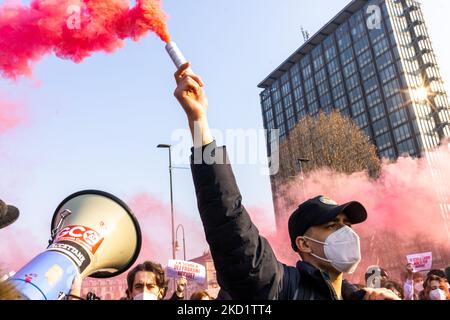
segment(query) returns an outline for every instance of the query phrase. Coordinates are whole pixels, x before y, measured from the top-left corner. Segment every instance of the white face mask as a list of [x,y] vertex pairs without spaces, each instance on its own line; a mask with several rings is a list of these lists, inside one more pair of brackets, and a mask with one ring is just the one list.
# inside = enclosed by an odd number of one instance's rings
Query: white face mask
[[431,291],[430,290],[429,297],[432,300],[446,300],[446,295],[444,291],[440,289],[435,289]]
[[326,259],[322,258],[312,253],[310,254],[318,259],[329,263],[337,270],[344,273],[353,273],[356,269],[361,260],[360,243],[360,238],[350,227],[345,226],[329,235],[324,243],[308,237],[305,238],[320,244],[324,245],[324,251]]
[[157,296],[152,293],[146,291],[144,292],[139,294],[134,297],[133,300],[158,300]]
[[423,283],[421,282],[417,283],[414,285],[414,287],[417,293],[421,292],[421,290],[422,292],[424,288],[423,287]]

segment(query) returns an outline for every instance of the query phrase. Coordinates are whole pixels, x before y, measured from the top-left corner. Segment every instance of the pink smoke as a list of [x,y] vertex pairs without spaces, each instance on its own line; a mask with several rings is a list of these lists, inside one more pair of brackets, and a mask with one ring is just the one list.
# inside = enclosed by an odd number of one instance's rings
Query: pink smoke
[[[142,231],[143,241],[141,253],[137,261],[139,263],[149,260],[161,263],[163,266],[167,265],[168,260],[172,259],[171,232],[171,220],[170,205],[165,203],[153,196],[146,193],[142,193],[134,196],[128,201],[130,207],[137,217]],[[203,251],[208,249],[202,225],[197,213],[195,218],[188,217],[185,212],[179,210],[175,207],[174,211],[175,219],[175,228],[181,223],[185,229],[186,251],[187,260],[193,259],[202,254]],[[178,239],[180,250],[176,252],[177,259],[183,260],[183,254],[182,233],[181,228],[178,233]]]
[[165,13],[161,9],[160,0],[136,0],[136,7],[130,8],[128,0],[32,0],[30,6],[23,6],[19,4],[8,2],[0,7],[0,74],[6,78],[15,79],[20,76],[31,76],[33,64],[41,59],[46,55],[54,53],[61,58],[70,59],[77,63],[97,52],[101,51],[110,53],[123,46],[124,40],[128,38],[138,41],[150,31],[155,32],[164,42],[171,40],[167,30]]
[[0,273],[3,272],[17,271],[36,256],[45,250],[47,243],[37,240],[36,236],[29,231],[20,226],[19,219],[16,223],[0,230],[0,253],[1,257],[0,262]]
[[[367,267],[374,264],[380,264],[387,269],[391,268],[394,275],[398,278],[399,268],[406,264],[406,254],[432,251],[435,258],[433,267],[442,268],[450,264],[450,239],[439,203],[445,203],[450,207],[450,172],[448,164],[450,160],[450,150],[447,142],[440,149],[430,153],[428,158],[432,158],[433,175],[426,157],[420,159],[406,158],[399,158],[395,163],[383,162],[380,179],[372,180],[363,172],[350,175],[341,174],[325,169],[310,173],[305,180],[307,199],[320,195],[326,195],[341,203],[355,200],[361,202],[368,211],[368,219],[365,223],[355,226],[355,230],[361,235],[363,260],[357,273],[350,278],[360,282]],[[304,200],[300,178],[296,178],[283,186],[278,193],[279,197],[291,200],[284,202],[293,204],[282,209],[289,214]],[[271,236],[274,243],[274,249],[286,262],[295,263],[299,258],[291,253],[287,228],[287,222],[283,222],[279,225],[286,225],[278,234]],[[446,224],[450,225],[450,218]]]
[[10,130],[14,129],[20,125],[25,121],[26,117],[24,109],[22,105],[18,103],[4,100],[3,101],[0,96],[0,135],[5,133]]

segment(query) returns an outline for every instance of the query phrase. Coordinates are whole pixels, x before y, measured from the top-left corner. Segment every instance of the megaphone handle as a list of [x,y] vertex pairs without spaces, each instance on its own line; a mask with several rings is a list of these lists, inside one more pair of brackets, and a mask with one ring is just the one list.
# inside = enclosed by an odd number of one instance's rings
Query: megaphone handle
[[54,242],[53,241],[55,237],[56,236],[59,229],[64,221],[68,216],[72,214],[72,213],[70,210],[66,209],[64,211],[60,212],[61,219],[59,221],[57,226],[53,229],[52,229],[51,233],[51,237],[50,244]]

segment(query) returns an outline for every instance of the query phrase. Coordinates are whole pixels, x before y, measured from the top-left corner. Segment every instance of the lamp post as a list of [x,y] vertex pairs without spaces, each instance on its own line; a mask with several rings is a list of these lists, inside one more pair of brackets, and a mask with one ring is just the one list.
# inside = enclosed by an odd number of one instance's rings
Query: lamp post
[[175,235],[174,224],[173,193],[172,170],[172,160],[171,149],[171,145],[165,144],[160,144],[156,147],[159,148],[164,149],[168,149],[169,153],[169,166],[170,186],[170,191],[171,211],[171,222],[172,242],[172,257],[174,260],[176,259],[175,254]]
[[304,174],[302,166],[302,162],[308,163],[310,160],[311,159],[303,158],[299,158],[297,159],[299,166],[299,168],[301,175],[302,186],[304,197],[305,202],[307,199],[307,195],[305,186],[304,181]]
[[183,260],[186,261],[186,250],[185,237],[185,233],[184,226],[181,224],[179,224],[176,230],[175,236],[176,240],[176,251],[180,250],[179,249],[178,240],[178,231],[181,227],[182,232],[183,246]]

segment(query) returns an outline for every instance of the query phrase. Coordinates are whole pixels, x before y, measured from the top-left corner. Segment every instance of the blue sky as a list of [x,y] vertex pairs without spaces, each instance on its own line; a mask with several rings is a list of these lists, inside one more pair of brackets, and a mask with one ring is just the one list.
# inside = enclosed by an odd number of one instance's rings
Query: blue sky
[[[34,80],[20,80],[15,84],[0,78],[0,94],[25,103],[30,115],[27,124],[0,137],[0,197],[18,206],[22,212],[19,227],[31,229],[44,248],[46,243],[51,217],[55,208],[67,196],[82,189],[98,189],[110,192],[125,200],[137,193],[147,192],[166,202],[170,201],[166,151],[155,149],[158,143],[176,143],[170,139],[174,130],[187,127],[185,116],[173,96],[174,85],[173,74],[175,70],[164,49],[163,43],[153,34],[137,43],[128,40],[125,47],[110,55],[99,53],[79,64],[49,56],[35,66]],[[257,84],[302,44],[301,25],[313,34],[347,4],[350,0],[226,0],[165,0],[162,5],[169,16],[169,28],[172,36],[193,66],[194,70],[203,77],[210,103],[209,115],[211,126],[218,129],[263,128]],[[450,52],[448,40],[450,3],[445,0],[422,0],[432,39],[445,80],[450,81],[450,61],[446,58]],[[269,212],[273,210],[268,176],[260,175],[260,165],[236,165],[235,172],[246,206],[265,207]],[[174,173],[174,194],[176,207],[189,215],[198,216],[190,171],[177,169]]]

